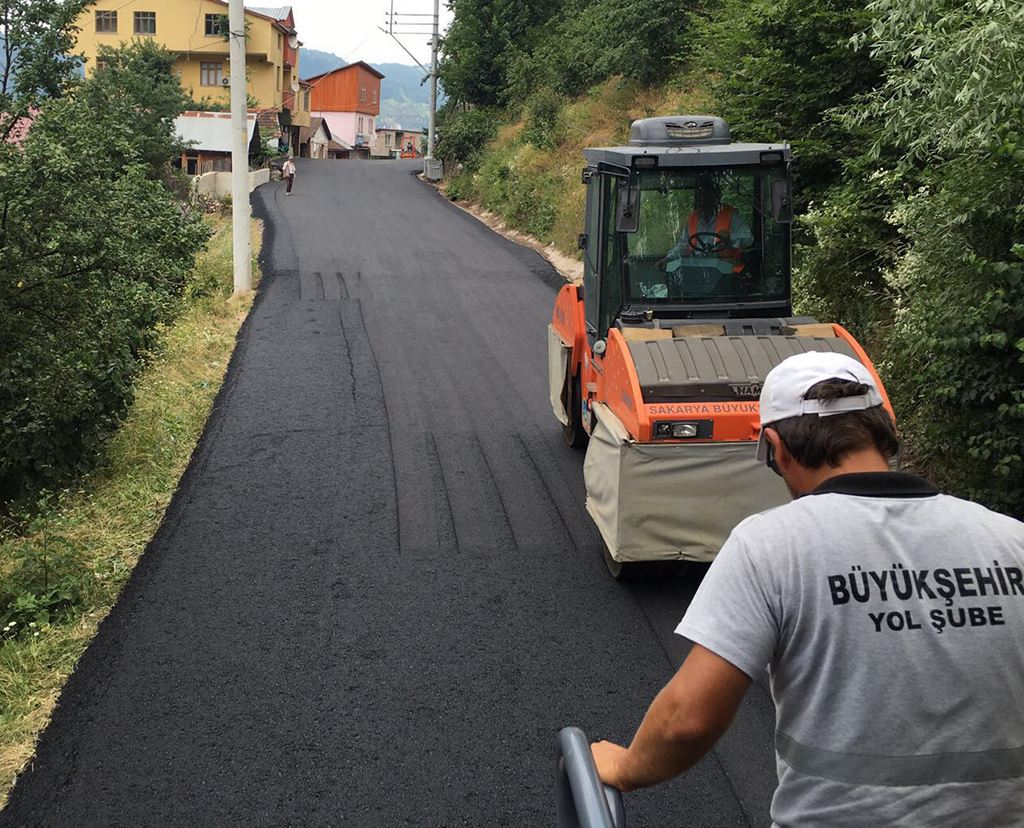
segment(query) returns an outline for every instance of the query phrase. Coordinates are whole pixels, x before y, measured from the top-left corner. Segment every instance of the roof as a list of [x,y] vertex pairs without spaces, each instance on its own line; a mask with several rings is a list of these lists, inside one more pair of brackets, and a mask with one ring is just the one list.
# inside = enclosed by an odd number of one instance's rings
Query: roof
[[313,81],[331,74],[352,69],[356,67],[362,67],[366,70],[380,79],[384,79],[386,76],[364,61],[356,61],[358,62],[348,64],[345,66],[340,67],[306,78],[306,80]]
[[335,139],[330,139],[328,146],[329,150],[344,151],[351,150],[353,147],[342,139],[339,138]]
[[252,6],[246,5],[245,9],[280,21],[288,18],[292,12],[292,6],[287,6],[266,7],[264,6]]
[[[11,127],[6,139],[7,143],[19,146],[25,138],[30,130],[35,119],[41,110],[30,108],[27,115],[19,117]],[[0,126],[5,125],[8,118],[11,117],[9,113],[4,112],[0,114]]]
[[[226,112],[210,112],[188,111],[174,119],[176,131],[182,140],[191,143],[194,149],[210,152],[232,152],[231,131],[231,114]],[[247,142],[252,140],[257,125],[256,114],[251,112],[247,116]]]
[[785,144],[723,143],[697,146],[675,146],[671,147],[657,146],[626,146],[584,149],[584,156],[590,164],[604,163],[622,167],[631,167],[634,157],[656,155],[658,167],[696,167],[762,163],[761,154],[767,152],[780,153],[783,161],[790,160],[790,147]]
[[314,137],[321,127],[322,127],[329,141],[332,137],[328,124],[323,117],[311,117],[309,127],[300,127],[299,136],[299,144],[304,143]]

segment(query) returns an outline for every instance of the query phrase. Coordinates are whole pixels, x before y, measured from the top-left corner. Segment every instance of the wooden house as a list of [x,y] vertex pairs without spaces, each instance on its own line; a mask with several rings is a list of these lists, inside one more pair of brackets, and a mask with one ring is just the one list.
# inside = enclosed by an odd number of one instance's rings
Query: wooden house
[[312,115],[324,118],[332,136],[336,139],[352,146],[353,156],[368,157],[376,135],[376,119],[380,112],[381,82],[385,76],[368,64],[361,61],[306,79],[310,84],[310,111]]

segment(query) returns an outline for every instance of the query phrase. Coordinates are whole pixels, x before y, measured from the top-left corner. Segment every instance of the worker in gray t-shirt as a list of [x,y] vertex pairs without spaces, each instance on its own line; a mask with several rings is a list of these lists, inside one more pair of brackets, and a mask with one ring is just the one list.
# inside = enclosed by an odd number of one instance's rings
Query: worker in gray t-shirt
[[603,781],[626,791],[670,779],[697,762],[727,729],[749,685],[767,670],[777,711],[776,753],[779,782],[770,808],[774,827],[950,826],[976,828],[1024,825],[1024,523],[938,492],[921,478],[889,471],[889,458],[898,448],[894,428],[871,373],[855,359],[832,353],[804,353],[785,360],[767,376],[761,396],[758,457],[782,475],[796,500],[743,521],[725,543],[676,631],[695,643],[685,663],[652,703],[629,749],[603,741],[592,748]]

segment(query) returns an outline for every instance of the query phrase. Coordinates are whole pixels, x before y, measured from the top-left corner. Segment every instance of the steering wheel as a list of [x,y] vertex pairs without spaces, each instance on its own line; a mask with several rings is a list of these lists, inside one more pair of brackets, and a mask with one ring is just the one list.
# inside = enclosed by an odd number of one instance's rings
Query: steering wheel
[[728,243],[727,238],[716,232],[705,231],[692,234],[689,238],[688,242],[691,248],[695,253],[704,255],[715,254],[725,249]]

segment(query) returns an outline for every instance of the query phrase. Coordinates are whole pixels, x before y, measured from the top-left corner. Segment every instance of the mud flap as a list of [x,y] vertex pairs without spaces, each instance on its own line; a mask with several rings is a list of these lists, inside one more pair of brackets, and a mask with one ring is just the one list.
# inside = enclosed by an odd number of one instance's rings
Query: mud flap
[[594,404],[597,422],[589,443],[584,466],[588,508],[613,558],[622,562],[668,560],[712,561],[735,525],[752,514],[786,503],[790,498],[783,481],[755,459],[755,442],[679,443],[639,443],[633,440],[616,416],[604,404]]
[[548,352],[549,388],[550,399],[553,411],[557,419],[564,425],[569,425],[569,416],[565,406],[565,400],[568,396],[565,389],[572,349],[571,345],[566,345],[555,330],[553,325],[548,325]]

